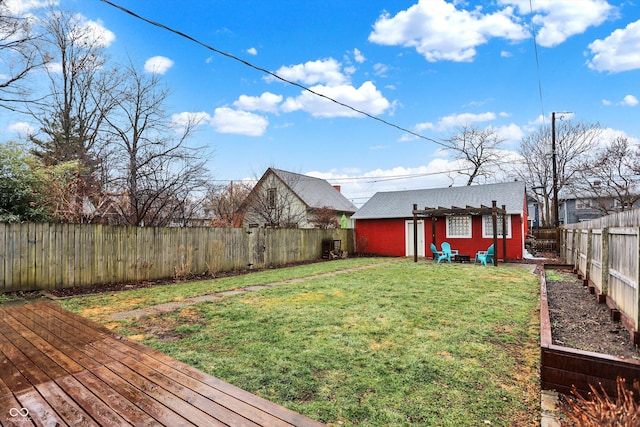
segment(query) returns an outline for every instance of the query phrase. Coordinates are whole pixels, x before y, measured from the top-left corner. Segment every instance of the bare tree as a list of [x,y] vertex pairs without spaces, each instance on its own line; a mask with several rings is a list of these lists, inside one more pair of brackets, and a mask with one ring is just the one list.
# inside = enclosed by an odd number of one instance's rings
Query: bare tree
[[469,170],[460,172],[461,174],[469,176],[466,185],[470,185],[479,178],[489,178],[493,176],[500,164],[501,157],[499,151],[504,139],[500,138],[496,130],[491,128],[487,128],[482,130],[469,125],[465,125],[458,128],[456,133],[445,141],[445,146],[454,152],[458,160],[469,166]]
[[49,80],[49,94],[45,102],[36,104],[32,111],[32,115],[40,124],[42,134],[31,139],[37,147],[32,151],[47,164],[70,160],[79,160],[86,166],[93,170],[98,162],[101,150],[105,144],[98,144],[104,119],[114,104],[108,95],[117,85],[120,79],[117,69],[108,68],[107,58],[104,52],[104,43],[78,15],[74,13],[51,9],[43,19],[44,36],[47,44],[46,58],[49,62],[46,67]]
[[47,58],[42,58],[39,49],[39,37],[35,32],[30,18],[15,15],[10,9],[6,2],[0,0],[0,107],[10,110],[16,110],[16,106],[28,96],[28,91],[25,83],[29,74],[43,65]]
[[605,214],[631,209],[640,198],[640,179],[637,174],[640,167],[638,147],[631,144],[627,137],[617,137],[610,142],[610,144],[579,163],[574,176],[568,185],[576,194],[589,199],[592,203],[591,207]]
[[226,186],[215,186],[210,188],[205,201],[204,208],[211,213],[213,217],[211,225],[219,227],[232,227],[236,225],[236,219],[237,213],[243,202],[247,197],[251,191],[251,187],[245,183],[237,183],[231,182]]
[[[31,115],[39,124],[39,133],[30,137],[33,146],[32,153],[46,165],[54,165],[70,161],[78,161],[81,166],[76,180],[78,200],[67,205],[82,208],[88,197],[93,204],[99,204],[103,198],[101,186],[105,175],[103,162],[106,156],[107,143],[104,132],[105,118],[114,106],[110,95],[121,78],[117,69],[110,68],[104,52],[105,43],[78,14],[51,9],[42,19],[44,47],[41,59],[47,62],[45,69],[49,84],[48,94],[42,102],[30,103],[28,107]],[[67,214],[71,217],[81,217],[84,213],[79,211]]]
[[197,126],[195,119],[190,119],[179,129],[172,125],[164,106],[169,94],[156,75],[141,75],[131,63],[126,71],[126,77],[115,91],[110,92],[110,100],[115,107],[111,114],[104,117],[108,124],[111,142],[112,168],[109,183],[111,191],[119,195],[117,205],[124,223],[134,225],[169,225],[173,223],[183,223],[186,204],[200,192],[204,194],[208,176],[205,166],[206,156],[203,149],[190,147],[186,142]]
[[336,211],[329,207],[321,207],[323,208],[316,209],[312,218],[311,221],[316,227],[322,229],[326,229],[339,228],[340,224],[336,216]]
[[531,195],[533,197],[540,208],[540,220],[543,226],[550,226],[552,215],[551,210],[552,206],[553,188],[552,165],[549,151],[550,143],[550,127],[540,127],[534,132],[524,137],[519,148],[519,152],[522,157],[524,164],[515,170],[518,178],[523,180],[529,189],[533,191]]
[[[556,223],[553,214],[553,162],[551,150],[552,142],[551,128],[548,124],[539,127],[536,131],[524,137],[521,143],[519,152],[523,159],[523,164],[515,170],[515,175],[526,183],[528,188],[533,190],[533,196],[541,207],[541,220],[544,227]],[[588,154],[594,150],[601,134],[600,125],[577,122],[567,121],[559,121],[556,127],[556,153],[557,191],[561,191],[573,178],[579,170],[579,164]]]

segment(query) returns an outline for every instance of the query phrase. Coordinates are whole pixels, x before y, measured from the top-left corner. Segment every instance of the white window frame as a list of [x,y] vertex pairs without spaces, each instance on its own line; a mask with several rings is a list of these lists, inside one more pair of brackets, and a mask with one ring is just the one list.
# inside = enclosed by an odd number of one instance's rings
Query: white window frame
[[276,209],[277,189],[274,187],[271,188],[268,188],[267,193],[267,204],[269,209]]
[[[471,216],[465,216],[446,216],[446,238],[472,238],[472,220]],[[462,219],[466,219],[468,224],[468,228],[467,233],[463,234],[452,234],[452,228],[450,222],[454,220]]]
[[[492,219],[492,215],[482,215],[482,230],[483,238],[493,238]],[[512,238],[512,232],[511,215],[506,215],[507,238]],[[502,224],[502,215],[498,214],[497,217],[498,231],[500,231]],[[503,237],[502,233],[498,232],[497,236],[499,239]]]
[[593,200],[591,199],[576,199],[575,205],[575,209],[578,210],[588,210],[592,209],[593,205]]

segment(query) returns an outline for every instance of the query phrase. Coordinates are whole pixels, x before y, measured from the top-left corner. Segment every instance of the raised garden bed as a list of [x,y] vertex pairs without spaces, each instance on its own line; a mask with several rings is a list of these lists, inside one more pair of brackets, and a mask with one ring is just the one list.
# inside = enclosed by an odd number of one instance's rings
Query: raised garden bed
[[[555,390],[564,394],[570,394],[574,386],[581,394],[589,393],[591,384],[599,390],[600,384],[610,396],[617,396],[616,377],[626,378],[628,384],[640,378],[640,361],[635,359],[633,350],[625,352],[625,357],[597,352],[583,350],[555,343],[552,335],[553,327],[550,317],[549,304],[549,298],[545,271],[549,269],[563,269],[571,271],[573,267],[568,265],[545,266],[541,276],[541,387],[545,390]],[[599,340],[606,340],[607,336],[600,336],[596,335],[590,338],[596,345]],[[587,335],[593,332],[588,327],[583,329],[583,333]],[[598,298],[591,294],[594,304],[598,305]],[[579,310],[579,307],[570,306],[566,309]],[[576,285],[578,292],[582,290]],[[640,395],[635,397],[640,400]]]

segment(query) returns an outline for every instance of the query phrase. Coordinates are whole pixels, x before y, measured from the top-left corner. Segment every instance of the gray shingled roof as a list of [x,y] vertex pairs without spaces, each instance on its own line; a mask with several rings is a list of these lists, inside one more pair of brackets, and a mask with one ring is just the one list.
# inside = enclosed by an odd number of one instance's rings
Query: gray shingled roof
[[419,209],[445,207],[445,208],[458,207],[464,208],[468,206],[476,207],[492,205],[492,201],[496,200],[498,208],[505,205],[508,214],[522,214],[524,209],[525,187],[525,182],[511,182],[494,184],[415,190],[384,192],[378,192],[362,206],[352,218],[359,219],[408,218],[412,217],[413,204],[417,204]]
[[271,170],[300,197],[303,202],[312,208],[320,208],[327,207],[342,212],[353,213],[357,211],[357,207],[352,203],[341,193],[329,183],[325,180],[309,176],[272,168]]

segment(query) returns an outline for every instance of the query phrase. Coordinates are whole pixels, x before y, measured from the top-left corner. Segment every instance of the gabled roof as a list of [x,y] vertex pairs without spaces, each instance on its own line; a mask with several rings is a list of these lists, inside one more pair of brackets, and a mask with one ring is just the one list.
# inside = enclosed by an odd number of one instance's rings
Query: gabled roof
[[325,180],[309,176],[277,169],[269,168],[265,174],[265,177],[270,170],[286,185],[310,208],[320,208],[327,207],[340,212],[353,213],[357,211],[357,207],[347,199],[344,195]]
[[412,218],[413,204],[418,204],[418,209],[442,207],[446,208],[457,207],[464,208],[468,206],[475,207],[487,206],[491,207],[494,199],[500,209],[504,204],[508,214],[523,214],[525,199],[525,182],[509,182],[504,183],[430,189],[384,192],[378,192],[362,206],[352,218],[359,219]]

